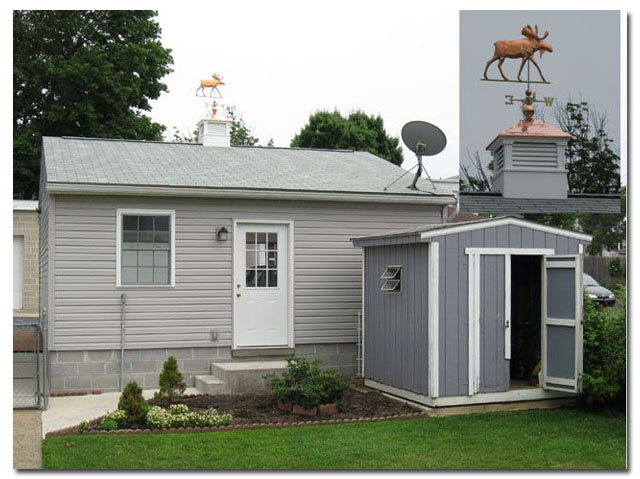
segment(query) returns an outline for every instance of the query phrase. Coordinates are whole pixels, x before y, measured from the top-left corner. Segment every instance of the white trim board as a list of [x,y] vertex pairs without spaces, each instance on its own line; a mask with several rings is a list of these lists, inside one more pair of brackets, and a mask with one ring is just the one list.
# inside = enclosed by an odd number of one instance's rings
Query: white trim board
[[429,376],[428,380],[429,392],[430,396],[435,398],[439,396],[439,242],[430,242],[428,245],[428,372]]
[[498,248],[470,247],[465,249],[465,254],[505,255],[551,255],[555,254],[555,250],[550,248]]
[[386,203],[400,203],[446,205],[455,205],[457,201],[454,195],[435,196],[423,194],[409,194],[340,192],[304,190],[260,190],[220,188],[175,187],[165,186],[97,184],[81,184],[54,182],[47,182],[47,190],[53,194],[110,195],[147,196],[196,197],[233,199],[258,199],[293,200]]
[[543,225],[511,217],[499,218],[493,220],[487,220],[468,223],[463,225],[437,229],[421,232],[420,236],[422,240],[435,237],[464,232],[496,227],[509,225],[529,228],[535,230],[590,242],[592,241],[592,236],[545,225]]
[[504,392],[479,393],[472,396],[451,396],[432,398],[430,396],[402,389],[365,378],[365,386],[369,387],[421,404],[431,407],[444,407],[469,405],[525,401],[577,397],[577,394],[571,392],[555,391],[545,390],[541,388],[534,388],[520,389]]

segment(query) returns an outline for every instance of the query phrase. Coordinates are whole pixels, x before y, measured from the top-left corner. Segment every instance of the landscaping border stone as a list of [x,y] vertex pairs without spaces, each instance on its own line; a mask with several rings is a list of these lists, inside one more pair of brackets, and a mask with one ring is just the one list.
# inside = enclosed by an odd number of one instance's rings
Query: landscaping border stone
[[[423,416],[430,416],[430,412],[415,412],[417,413],[398,414],[387,416],[362,417],[354,418],[314,420],[280,423],[264,423],[242,424],[214,427],[187,427],[155,429],[118,429],[109,431],[101,430],[93,430],[80,433],[77,425],[53,431],[47,433],[46,438],[50,437],[74,435],[120,435],[166,433],[182,433],[205,432],[238,430],[268,428],[274,428],[297,427],[311,425],[322,425],[367,422],[375,422],[388,420],[407,419]],[[91,425],[96,425],[100,423],[101,418],[96,418],[87,422]]]

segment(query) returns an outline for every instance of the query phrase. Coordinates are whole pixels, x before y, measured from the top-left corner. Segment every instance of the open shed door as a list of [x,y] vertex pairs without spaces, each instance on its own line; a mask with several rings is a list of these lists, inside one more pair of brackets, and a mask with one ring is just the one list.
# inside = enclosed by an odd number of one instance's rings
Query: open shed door
[[543,388],[552,390],[572,392],[579,392],[579,376],[582,371],[582,268],[582,255],[569,255],[557,256],[544,256],[543,267],[543,343],[542,352]]

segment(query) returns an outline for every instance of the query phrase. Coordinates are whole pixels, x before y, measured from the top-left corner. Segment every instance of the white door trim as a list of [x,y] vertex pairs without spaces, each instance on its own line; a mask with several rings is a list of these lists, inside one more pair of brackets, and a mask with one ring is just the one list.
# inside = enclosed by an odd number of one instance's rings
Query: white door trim
[[[249,219],[245,218],[237,219],[232,219],[232,256],[231,275],[230,292],[231,296],[232,338],[232,349],[236,349],[240,348],[236,345],[235,324],[235,265],[238,260],[237,256],[239,253],[235,247],[235,241],[238,225],[243,224],[263,224],[282,225],[287,226],[288,253],[287,262],[288,283],[287,288],[287,348],[294,348],[295,344],[294,335],[294,319],[295,315],[294,302],[295,281],[294,270],[294,220],[279,220]],[[252,348],[242,346],[241,349],[261,349],[260,347]]]
[[[541,353],[542,357],[541,384],[544,389],[555,390],[566,390],[577,393],[581,392],[581,381],[583,353],[583,277],[583,245],[579,245],[579,253],[574,255],[554,255],[556,259],[566,258],[566,261],[554,261],[549,263],[546,256],[542,263],[542,344]],[[547,325],[574,327],[575,349],[574,379],[568,379],[549,376],[547,372]],[[575,319],[553,318],[547,316],[547,269],[560,268],[575,268]]]
[[[469,267],[469,292],[469,337],[468,342],[469,396],[479,393],[480,363],[480,326],[479,322],[480,308],[480,255],[501,255],[505,257],[505,313],[504,317],[505,331],[505,359],[510,359],[511,301],[511,268],[510,261],[511,255],[535,255],[544,257],[555,254],[555,250],[550,248],[465,248],[465,253],[468,257]],[[542,296],[544,297],[544,290]]]

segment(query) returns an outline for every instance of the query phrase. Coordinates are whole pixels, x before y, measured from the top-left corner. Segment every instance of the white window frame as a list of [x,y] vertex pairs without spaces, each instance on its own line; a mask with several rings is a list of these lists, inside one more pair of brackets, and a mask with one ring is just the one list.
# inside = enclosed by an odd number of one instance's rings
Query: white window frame
[[[130,209],[117,209],[116,244],[116,288],[127,289],[131,288],[135,289],[146,288],[154,289],[171,288],[175,287],[175,210],[143,209]],[[122,285],[121,280],[122,230],[122,221],[124,215],[153,216],[170,216],[170,265],[169,284],[130,284]]]

